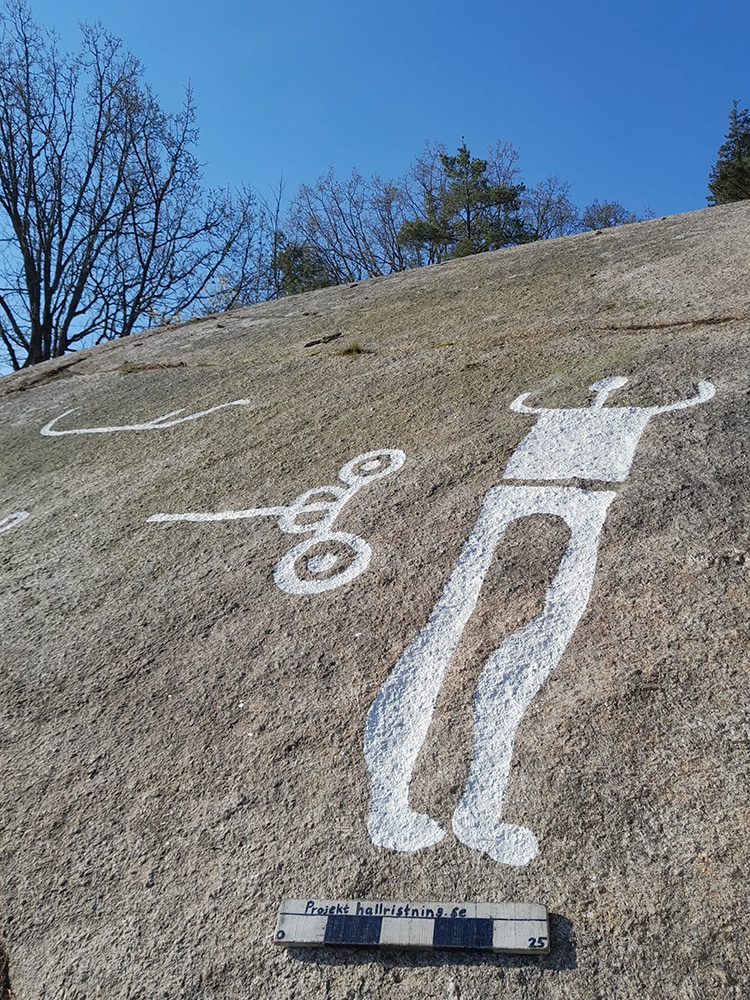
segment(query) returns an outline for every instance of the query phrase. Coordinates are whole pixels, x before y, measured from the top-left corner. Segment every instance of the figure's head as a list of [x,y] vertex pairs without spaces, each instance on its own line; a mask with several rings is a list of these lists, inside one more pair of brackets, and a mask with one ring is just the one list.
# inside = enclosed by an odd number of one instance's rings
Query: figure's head
[[619,376],[610,376],[590,385],[589,389],[597,394],[591,405],[592,408],[602,408],[608,396],[614,391],[624,386],[629,381],[627,377]]

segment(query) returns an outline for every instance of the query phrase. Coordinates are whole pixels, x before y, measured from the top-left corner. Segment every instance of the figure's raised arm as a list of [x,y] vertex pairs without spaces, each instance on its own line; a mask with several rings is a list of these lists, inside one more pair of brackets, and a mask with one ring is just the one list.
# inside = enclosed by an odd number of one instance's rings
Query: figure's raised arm
[[679,401],[675,403],[653,408],[652,412],[658,413],[690,407],[709,401],[714,396],[716,391],[714,385],[708,381],[700,381],[697,386],[698,390],[696,395],[687,399]]
[[531,392],[527,392],[520,395],[510,403],[509,409],[516,412],[529,413],[533,414],[542,412],[542,409],[538,408],[533,408],[526,406],[524,402],[531,394]]

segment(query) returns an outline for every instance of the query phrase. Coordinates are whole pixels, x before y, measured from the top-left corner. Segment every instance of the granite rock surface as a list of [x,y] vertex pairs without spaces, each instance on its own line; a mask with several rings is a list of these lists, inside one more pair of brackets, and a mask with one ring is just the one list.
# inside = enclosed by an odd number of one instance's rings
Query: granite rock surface
[[[5,993],[16,1000],[314,998],[609,1000],[743,998],[750,994],[747,870],[750,859],[750,669],[747,656],[750,202],[512,249],[212,316],[91,349],[0,379],[0,659],[0,940],[7,963]],[[716,390],[706,403],[653,416],[642,433],[627,478],[613,484],[574,478],[557,486],[616,492],[601,532],[591,593],[571,639],[517,726],[502,820],[534,830],[539,852],[527,865],[506,865],[456,839],[450,823],[470,771],[474,690],[491,651],[539,616],[572,534],[564,520],[537,513],[512,521],[497,548],[448,668],[410,781],[409,805],[441,823],[447,835],[435,845],[407,852],[374,845],[367,834],[369,782],[363,743],[367,714],[395,664],[429,621],[492,487],[514,487],[503,470],[537,418],[509,407],[524,392],[529,408],[589,409],[593,385],[614,375],[629,379],[603,407],[657,408],[693,397],[701,380]],[[284,897],[535,902],[551,913],[552,949],[548,956],[278,948],[272,942],[277,906]],[[359,459],[348,485],[338,472],[350,461],[385,449],[404,453],[403,465],[352,490],[326,532],[313,526],[375,458]],[[230,513],[235,517],[153,521],[154,515]]]

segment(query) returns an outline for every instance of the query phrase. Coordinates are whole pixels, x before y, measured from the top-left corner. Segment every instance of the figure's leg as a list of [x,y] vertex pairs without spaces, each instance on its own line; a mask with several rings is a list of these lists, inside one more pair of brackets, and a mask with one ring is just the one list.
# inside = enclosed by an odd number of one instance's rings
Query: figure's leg
[[364,755],[371,781],[371,798],[368,821],[369,836],[375,845],[400,850],[414,850],[434,844],[444,836],[444,828],[434,820],[409,808],[408,791],[414,766],[428,730],[444,674],[475,605],[485,576],[500,538],[514,516],[509,509],[506,519],[498,517],[486,498],[474,528],[442,593],[425,626],[404,652],[385,681],[367,716],[364,737]]
[[[507,785],[515,734],[525,711],[544,681],[557,664],[573,634],[589,599],[595,573],[599,538],[609,505],[616,495],[612,492],[589,493],[568,487],[525,487],[530,505],[526,513],[546,513],[560,516],[571,528],[571,537],[557,573],[547,592],[542,612],[531,622],[508,637],[489,657],[477,685],[474,707],[474,746],[470,772],[465,790],[454,814],[452,825],[456,836],[470,847],[486,852],[497,861],[512,865],[525,865],[538,851],[536,839],[530,829],[500,822],[504,795]],[[497,492],[496,499],[503,506],[506,498]]]

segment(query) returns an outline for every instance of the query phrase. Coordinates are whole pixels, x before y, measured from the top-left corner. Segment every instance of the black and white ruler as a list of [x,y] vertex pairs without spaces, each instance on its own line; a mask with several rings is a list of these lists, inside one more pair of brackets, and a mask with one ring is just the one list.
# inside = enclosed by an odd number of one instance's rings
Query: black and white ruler
[[293,899],[282,901],[273,940],[280,946],[368,946],[421,949],[475,949],[487,951],[542,954],[549,951],[549,927],[547,910],[543,905],[520,903],[415,902],[410,901]]

